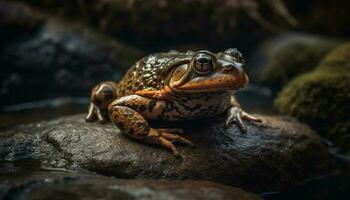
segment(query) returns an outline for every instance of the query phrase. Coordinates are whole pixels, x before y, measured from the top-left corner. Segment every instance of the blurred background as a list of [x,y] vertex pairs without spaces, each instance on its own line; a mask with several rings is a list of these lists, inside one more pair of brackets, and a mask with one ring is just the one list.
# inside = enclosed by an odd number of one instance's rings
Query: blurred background
[[[237,94],[240,102],[247,111],[255,113],[288,115],[308,124],[323,137],[330,150],[339,162],[346,165],[350,159],[350,45],[349,41],[350,29],[350,2],[346,0],[323,1],[317,0],[146,0],[0,0],[0,111],[0,130],[19,124],[71,114],[85,112],[91,88],[101,81],[110,80],[118,81],[126,70],[140,58],[151,53],[175,49],[180,51],[205,49],[216,52],[232,47],[238,48],[243,54],[246,60],[245,69],[251,81],[250,87]],[[344,189],[350,183],[343,178],[320,182],[319,193],[326,188],[331,194],[348,195]],[[307,184],[304,189],[296,188],[290,194],[300,190],[309,192]],[[323,187],[326,184],[340,187]]]

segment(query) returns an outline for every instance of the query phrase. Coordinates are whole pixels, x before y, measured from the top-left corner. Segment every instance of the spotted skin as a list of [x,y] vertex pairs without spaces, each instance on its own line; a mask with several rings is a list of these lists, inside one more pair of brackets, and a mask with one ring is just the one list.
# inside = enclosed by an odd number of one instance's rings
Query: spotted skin
[[243,111],[233,93],[247,84],[248,79],[242,68],[243,62],[242,55],[235,49],[229,49],[216,54],[206,51],[171,52],[154,54],[143,58],[134,64],[127,72],[118,84],[112,81],[102,82],[92,89],[91,101],[86,119],[87,123],[97,120],[101,123],[111,120],[125,135],[141,142],[160,145],[172,151],[175,156],[180,155],[173,143],[178,142],[192,146],[192,142],[179,135],[183,132],[178,129],[156,129],[149,126],[147,120],[153,120],[174,121],[215,116],[221,113],[227,112],[225,126],[229,127],[234,121],[242,131],[246,131],[242,119],[254,121],[260,120]]

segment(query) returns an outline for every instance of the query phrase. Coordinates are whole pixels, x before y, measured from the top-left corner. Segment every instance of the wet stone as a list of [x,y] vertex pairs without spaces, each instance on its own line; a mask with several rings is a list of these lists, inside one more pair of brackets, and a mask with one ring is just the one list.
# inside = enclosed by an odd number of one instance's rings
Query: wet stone
[[184,136],[193,142],[197,146],[193,148],[179,144],[176,145],[182,157],[177,159],[169,151],[157,146],[146,145],[135,141],[122,134],[113,124],[86,123],[83,115],[74,115],[41,122],[18,126],[7,130],[0,133],[0,160],[19,160],[31,158],[39,160],[43,166],[54,167],[62,167],[70,169],[83,169],[105,175],[111,175],[120,178],[166,179],[173,180],[186,179],[207,180],[255,191],[271,191],[332,173],[334,169],[334,164],[327,150],[316,133],[307,126],[291,119],[274,116],[260,116],[263,122],[259,124],[245,122],[247,126],[247,133],[243,135],[235,125],[228,129],[224,129],[224,120],[221,116],[214,119],[176,124],[179,127],[184,126]]
[[256,195],[241,189],[214,183],[207,181],[193,181],[185,180],[181,181],[133,180],[123,180],[95,175],[67,172],[61,172],[46,172],[36,173],[28,176],[16,178],[8,178],[0,181],[0,199],[28,200],[33,199],[64,199],[68,200],[73,199],[100,199],[113,200],[117,199],[128,200],[160,200],[164,199],[183,200],[181,199],[215,200],[219,199],[226,200],[232,199],[247,200],[257,200],[261,199]]

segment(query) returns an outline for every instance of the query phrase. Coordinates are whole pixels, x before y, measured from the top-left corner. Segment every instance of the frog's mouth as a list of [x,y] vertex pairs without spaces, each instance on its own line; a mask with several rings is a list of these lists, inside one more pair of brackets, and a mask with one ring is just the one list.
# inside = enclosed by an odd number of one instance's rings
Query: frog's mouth
[[184,92],[196,92],[194,93],[203,92],[226,91],[232,91],[240,89],[246,86],[249,81],[247,76],[244,72],[242,75],[238,76],[233,76],[229,74],[217,73],[210,76],[202,77],[198,77],[191,79],[188,81],[184,83],[179,85],[173,84],[172,85],[170,81],[170,87]]

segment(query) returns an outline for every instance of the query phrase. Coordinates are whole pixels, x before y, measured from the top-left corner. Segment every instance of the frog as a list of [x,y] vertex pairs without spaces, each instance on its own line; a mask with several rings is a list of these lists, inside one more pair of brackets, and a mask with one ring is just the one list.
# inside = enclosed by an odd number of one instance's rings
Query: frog
[[207,50],[179,52],[174,50],[167,52],[156,53],[142,58],[129,68],[122,79],[117,83],[113,81],[106,81],[98,84],[92,89],[88,111],[85,120],[89,122],[97,121],[102,124],[110,121],[126,135],[133,139],[146,144],[159,145],[171,151],[174,156],[181,156],[174,143],[182,143],[189,146],[195,146],[192,142],[184,137],[183,128],[161,128],[151,127],[149,121],[159,120],[170,122],[207,118],[226,113],[224,127],[229,128],[234,122],[242,133],[248,132],[243,121],[261,122],[259,118],[244,111],[234,95],[237,91],[247,86],[249,79],[243,68],[245,61],[241,52],[234,48],[230,48],[222,52],[214,53]]

